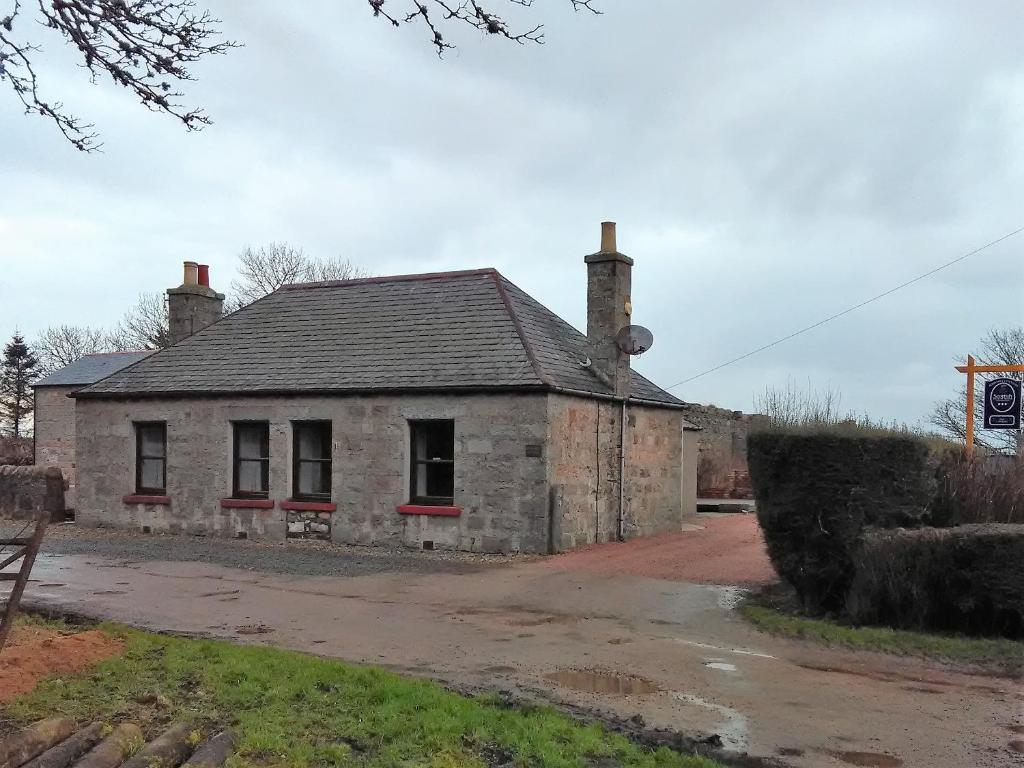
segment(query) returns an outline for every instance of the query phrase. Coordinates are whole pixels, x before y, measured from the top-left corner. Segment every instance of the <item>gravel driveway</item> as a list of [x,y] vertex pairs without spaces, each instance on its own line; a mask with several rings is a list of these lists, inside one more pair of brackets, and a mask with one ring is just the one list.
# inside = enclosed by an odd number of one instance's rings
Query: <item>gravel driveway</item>
[[[42,554],[98,556],[124,563],[152,561],[202,562],[251,571],[302,576],[360,576],[392,572],[465,574],[525,558],[459,553],[425,552],[383,547],[355,547],[312,541],[293,543],[270,543],[175,535],[141,534],[103,529],[83,529],[71,524],[51,525],[48,530],[41,550]],[[0,537],[14,536],[22,530],[24,523],[0,521]]]

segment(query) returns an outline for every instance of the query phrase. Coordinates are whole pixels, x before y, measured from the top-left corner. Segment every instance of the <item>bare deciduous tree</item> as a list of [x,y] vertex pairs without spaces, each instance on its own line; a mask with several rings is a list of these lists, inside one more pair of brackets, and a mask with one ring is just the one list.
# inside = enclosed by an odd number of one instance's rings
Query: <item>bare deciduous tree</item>
[[[1005,329],[992,329],[982,338],[975,356],[979,365],[1024,365],[1024,326]],[[983,381],[1001,377],[1024,379],[1024,374],[1017,373],[999,374],[977,374],[980,380],[976,385],[975,408],[975,444],[983,448],[1007,452],[1017,450],[1018,434],[1010,430],[981,430],[983,411]],[[966,423],[967,399],[966,380],[955,398],[938,401],[928,421],[944,434],[961,441],[966,440]]]
[[107,335],[107,347],[112,350],[123,351],[164,348],[170,345],[168,313],[165,297],[159,293],[141,293],[135,306],[126,313],[120,323]]
[[39,371],[44,376],[72,363],[85,355],[107,351],[109,347],[109,334],[102,329],[85,326],[61,325],[49,327],[43,330],[33,345],[33,350],[40,362]]
[[184,81],[194,80],[188,67],[208,55],[224,53],[237,43],[217,40],[219,21],[204,10],[197,10],[193,0],[36,0],[34,13],[27,12],[29,2],[6,0],[13,3],[8,14],[0,18],[0,79],[8,82],[27,113],[49,118],[75,147],[85,152],[99,148],[93,126],[70,114],[61,103],[43,95],[37,69],[37,60],[43,50],[24,36],[45,28],[56,33],[76,49],[93,82],[104,73],[119,85],[135,93],[143,104],[151,110],[168,114],[180,120],[189,131],[211,122],[201,110],[183,107],[178,101],[183,95],[179,89]]
[[[375,16],[386,20],[396,27],[406,24],[418,23],[425,27],[439,56],[455,46],[446,39],[442,32],[442,25],[456,23],[469,26],[490,35],[495,35],[520,44],[529,42],[542,44],[544,40],[543,24],[536,24],[517,30],[493,10],[498,0],[453,0],[413,0],[409,2],[389,4],[386,0],[367,0]],[[593,6],[593,0],[568,0],[576,11],[585,10],[595,14],[601,13]],[[504,8],[516,6],[527,8],[533,7],[533,0],[504,0]]]
[[368,276],[367,272],[356,266],[350,260],[339,257],[331,259],[317,259],[306,255],[301,248],[294,247],[284,242],[273,242],[257,248],[247,247],[238,256],[238,269],[239,279],[232,281],[230,290],[232,297],[228,304],[229,311],[234,311],[255,301],[289,283],[349,279]]

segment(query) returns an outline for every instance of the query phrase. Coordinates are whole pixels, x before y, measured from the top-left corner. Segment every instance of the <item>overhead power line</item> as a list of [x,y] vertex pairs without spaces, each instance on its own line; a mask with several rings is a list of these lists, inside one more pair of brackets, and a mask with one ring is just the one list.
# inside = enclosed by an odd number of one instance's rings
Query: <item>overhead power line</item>
[[751,351],[667,387],[667,389],[676,388],[729,366],[799,336],[883,298],[967,259],[1023,232],[1024,227],[1020,227],[971,251],[883,292],[814,323]]

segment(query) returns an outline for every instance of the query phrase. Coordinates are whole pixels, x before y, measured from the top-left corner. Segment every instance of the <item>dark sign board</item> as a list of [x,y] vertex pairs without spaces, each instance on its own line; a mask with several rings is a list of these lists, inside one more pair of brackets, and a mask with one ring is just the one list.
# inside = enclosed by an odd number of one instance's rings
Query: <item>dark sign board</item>
[[1001,378],[985,382],[983,429],[1021,429],[1021,381],[1007,378]]

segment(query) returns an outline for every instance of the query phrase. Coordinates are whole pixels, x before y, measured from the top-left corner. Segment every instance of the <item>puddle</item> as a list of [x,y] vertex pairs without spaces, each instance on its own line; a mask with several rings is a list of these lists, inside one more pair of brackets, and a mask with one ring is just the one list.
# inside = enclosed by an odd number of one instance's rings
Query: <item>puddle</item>
[[274,631],[272,628],[262,624],[253,624],[249,625],[244,625],[236,627],[235,632],[240,635],[247,635],[266,634]]
[[694,647],[708,650],[712,650],[726,653],[774,660],[776,657],[766,653],[747,649],[721,647],[710,644],[678,638],[674,638],[675,642]]
[[1008,730],[1014,733],[1024,735],[1024,725],[1018,725],[1012,724],[1007,726]]
[[1009,742],[1009,747],[1010,749],[1019,753],[1024,753],[1024,740],[1017,740]]
[[712,710],[722,716],[723,721],[717,729],[717,734],[721,740],[723,748],[734,751],[746,751],[749,744],[749,732],[746,717],[735,709],[708,701],[694,695],[674,692],[673,696],[680,701]]
[[67,586],[63,583],[42,583],[37,586],[44,588],[55,588]]
[[562,670],[544,676],[549,680],[563,686],[586,692],[619,695],[649,694],[660,691],[659,687],[650,681],[643,678],[619,675],[613,673],[567,670]]
[[100,591],[95,591],[91,594],[98,596],[107,595],[123,595],[128,593],[121,590],[102,590]]
[[838,760],[854,766],[861,766],[867,768],[899,768],[904,765],[901,759],[891,755],[880,753],[853,751],[833,751],[829,750],[824,753]]
[[507,620],[507,624],[511,626],[524,627],[536,627],[548,624],[563,623],[571,623],[577,621],[577,617],[562,615],[543,615],[541,616],[520,618]]
[[732,664],[720,661],[710,661],[705,663],[705,666],[711,669],[728,672],[738,672],[738,668]]
[[743,599],[749,590],[740,587],[724,586],[715,588],[717,591],[716,600],[719,607],[725,610],[734,610]]

